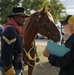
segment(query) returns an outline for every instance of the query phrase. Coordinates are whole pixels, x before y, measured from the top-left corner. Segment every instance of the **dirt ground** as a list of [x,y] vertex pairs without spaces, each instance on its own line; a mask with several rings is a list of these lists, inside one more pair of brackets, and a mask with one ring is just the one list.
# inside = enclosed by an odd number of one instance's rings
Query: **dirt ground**
[[[40,60],[40,62],[37,62],[35,67],[33,71],[33,75],[58,75],[59,71],[59,68],[53,66],[49,63],[47,58],[42,55],[44,54],[42,54],[45,47],[45,45],[37,45],[37,50]],[[27,74],[28,66],[25,66],[24,70],[25,70],[23,73],[23,75],[29,75]]]
[[[58,75],[59,69],[59,68],[53,66],[49,64],[49,63],[47,58],[43,56],[43,53],[42,55],[44,48],[47,46],[45,45],[35,45],[37,46],[37,50],[40,60],[40,62],[37,62],[35,67],[33,71],[33,75]],[[25,66],[23,73],[23,75],[28,75],[27,70],[28,70],[28,66]],[[1,72],[0,74],[1,75]]]
[[[43,63],[43,65],[46,64],[45,68],[43,68],[38,64],[37,63],[35,69],[34,67],[33,75],[58,75],[59,69],[59,68],[52,66],[48,63],[46,62],[47,63]],[[25,69],[25,72],[24,70],[23,75],[29,75],[27,73],[27,69]],[[27,67],[26,66],[26,68],[27,68]]]

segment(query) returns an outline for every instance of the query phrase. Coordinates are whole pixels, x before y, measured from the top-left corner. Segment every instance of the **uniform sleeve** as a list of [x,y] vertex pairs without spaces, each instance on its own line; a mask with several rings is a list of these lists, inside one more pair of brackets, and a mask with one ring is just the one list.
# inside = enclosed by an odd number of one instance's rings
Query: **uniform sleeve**
[[5,68],[10,67],[12,64],[12,60],[13,50],[14,44],[16,41],[16,37],[13,29],[11,28],[6,30],[3,32],[3,33],[1,41],[2,45],[2,50],[1,48],[2,54],[1,55],[3,63]]
[[47,59],[49,59],[49,63],[54,66],[62,68],[69,66],[71,63],[72,65],[72,63],[74,60],[74,43],[72,42],[71,41],[70,46],[71,51],[70,51],[62,57],[58,57],[54,55],[49,55],[51,56]]

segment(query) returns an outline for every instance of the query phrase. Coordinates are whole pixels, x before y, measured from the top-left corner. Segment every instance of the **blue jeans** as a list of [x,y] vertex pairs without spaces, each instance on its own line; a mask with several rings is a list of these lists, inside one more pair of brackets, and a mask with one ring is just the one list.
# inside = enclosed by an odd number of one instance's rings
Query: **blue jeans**
[[[16,75],[21,75],[21,71],[23,70],[20,69],[15,69],[15,71]],[[0,67],[0,72],[1,70],[2,75],[5,75],[3,69],[3,67]]]

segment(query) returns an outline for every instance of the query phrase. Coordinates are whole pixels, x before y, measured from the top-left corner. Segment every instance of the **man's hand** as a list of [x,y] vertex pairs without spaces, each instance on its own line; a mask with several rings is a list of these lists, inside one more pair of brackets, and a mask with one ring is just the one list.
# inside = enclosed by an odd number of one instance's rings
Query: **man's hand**
[[45,57],[49,57],[50,55],[49,51],[48,51],[46,47],[43,53],[43,54]]

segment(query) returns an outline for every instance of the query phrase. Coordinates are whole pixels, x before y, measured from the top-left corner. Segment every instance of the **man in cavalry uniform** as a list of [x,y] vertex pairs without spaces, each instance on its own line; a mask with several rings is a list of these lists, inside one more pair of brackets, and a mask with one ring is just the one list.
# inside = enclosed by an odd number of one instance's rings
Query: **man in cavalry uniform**
[[1,73],[2,71],[2,75],[21,75],[22,63],[22,59],[23,45],[24,41],[23,43],[24,38],[23,35],[24,37],[23,31],[21,27],[25,21],[25,18],[29,16],[28,15],[24,13],[24,8],[22,7],[15,7],[12,9],[12,13],[9,15],[7,16],[10,18],[11,18],[6,24],[3,31],[1,41],[1,47],[2,45],[1,50],[1,59],[2,67],[1,65],[2,69]]

